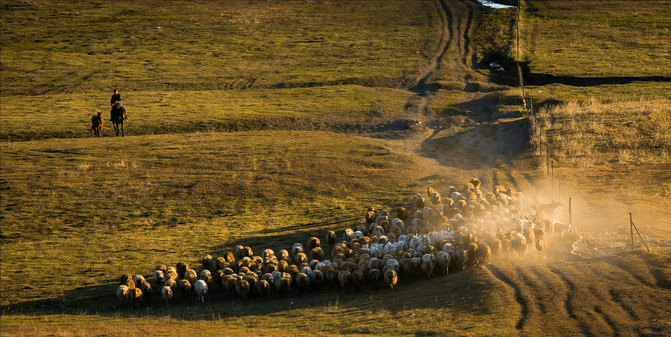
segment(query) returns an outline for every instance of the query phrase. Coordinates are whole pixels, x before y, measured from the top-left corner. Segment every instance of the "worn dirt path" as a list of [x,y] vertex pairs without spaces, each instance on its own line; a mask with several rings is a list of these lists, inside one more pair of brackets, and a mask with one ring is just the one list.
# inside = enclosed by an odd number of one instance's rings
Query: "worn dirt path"
[[[544,256],[529,253],[522,258],[498,259],[486,268],[492,276],[511,288],[519,305],[519,320],[516,326],[521,335],[571,336],[638,335],[671,335],[671,204],[666,200],[650,200],[633,196],[616,196],[612,199],[581,195],[579,189],[570,189],[585,182],[576,176],[565,188],[563,196],[573,196],[573,221],[577,230],[574,234],[548,240],[548,248]],[[556,189],[548,188],[547,179],[532,179],[514,167],[511,161],[525,145],[527,137],[527,121],[519,115],[504,114],[499,110],[491,92],[482,91],[471,81],[487,81],[467,62],[472,56],[469,37],[482,10],[479,4],[465,0],[437,0],[435,6],[441,25],[436,51],[409,90],[416,93],[410,114],[425,127],[406,139],[389,141],[395,149],[417,156],[420,167],[428,175],[442,174],[457,183],[473,177],[479,177],[486,188],[498,184],[512,186],[540,204],[549,202],[558,198]],[[439,88],[437,81],[446,76],[461,81],[463,88],[460,119],[457,126],[454,119],[447,121],[439,120],[430,114],[431,101]],[[630,251],[630,234],[626,214],[633,209],[646,216],[645,223],[652,224],[644,229],[656,251],[651,254],[638,250]],[[560,200],[564,204],[555,211],[556,217],[568,222],[567,202]]]

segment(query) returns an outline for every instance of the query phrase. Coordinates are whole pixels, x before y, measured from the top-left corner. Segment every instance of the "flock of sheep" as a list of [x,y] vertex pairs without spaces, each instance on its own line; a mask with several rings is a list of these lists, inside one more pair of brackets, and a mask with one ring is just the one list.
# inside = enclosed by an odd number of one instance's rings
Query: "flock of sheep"
[[530,252],[542,257],[546,244],[546,235],[550,236],[570,229],[570,225],[550,219],[532,206],[525,215],[522,194],[498,185],[485,195],[480,189],[480,179],[474,178],[460,188],[449,186],[444,197],[432,188],[427,188],[427,194],[414,194],[410,207],[397,209],[393,216],[389,211],[369,208],[358,227],[346,229],[341,236],[329,230],[324,243],[317,237],[310,237],[306,243],[294,243],[290,250],[282,249],[277,252],[267,248],[257,256],[250,247],[238,246],[219,257],[205,256],[197,267],[182,261],[173,266],[158,265],[150,282],[141,275],[124,274],[115,292],[121,306],[137,306],[151,303],[152,297],[160,296],[167,306],[173,299],[197,297],[203,303],[211,292],[222,292],[231,297],[247,298],[289,295],[327,288],[341,288],[345,291],[356,291],[365,287],[374,289],[393,288],[397,282],[448,275],[476,265],[489,263],[492,257],[516,255],[523,256]]

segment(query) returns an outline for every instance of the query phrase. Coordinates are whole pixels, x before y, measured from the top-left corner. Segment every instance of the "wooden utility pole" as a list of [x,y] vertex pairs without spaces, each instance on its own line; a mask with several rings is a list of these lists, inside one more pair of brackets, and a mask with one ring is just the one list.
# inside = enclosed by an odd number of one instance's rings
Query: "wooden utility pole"
[[525,111],[529,112],[529,108],[527,103],[525,91],[522,71],[520,65],[520,30],[519,25],[520,27],[521,9],[521,0],[518,0],[517,12],[516,33],[516,61],[520,83],[522,97],[524,109]]

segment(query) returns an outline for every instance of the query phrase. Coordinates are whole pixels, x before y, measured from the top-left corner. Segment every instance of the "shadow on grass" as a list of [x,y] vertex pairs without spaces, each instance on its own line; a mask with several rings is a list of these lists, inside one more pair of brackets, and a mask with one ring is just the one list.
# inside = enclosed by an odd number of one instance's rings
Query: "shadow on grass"
[[393,290],[385,287],[373,287],[369,285],[360,289],[345,290],[336,285],[302,291],[294,290],[288,295],[273,293],[269,298],[253,297],[242,299],[217,288],[208,295],[204,304],[194,295],[184,296],[176,294],[169,306],[154,292],[151,302],[129,307],[119,305],[114,294],[117,284],[111,280],[106,284],[92,288],[80,288],[72,291],[63,297],[22,303],[1,308],[2,315],[88,315],[124,317],[169,317],[186,320],[210,320],[279,314],[297,310],[310,309],[322,314],[330,312],[341,313],[346,309],[357,309],[372,313],[382,310],[395,314],[414,309],[430,309],[447,308],[476,315],[488,314],[488,298],[497,291],[494,287],[496,281],[486,275],[484,268],[477,267],[445,276],[437,276],[430,279],[400,279],[398,284]]

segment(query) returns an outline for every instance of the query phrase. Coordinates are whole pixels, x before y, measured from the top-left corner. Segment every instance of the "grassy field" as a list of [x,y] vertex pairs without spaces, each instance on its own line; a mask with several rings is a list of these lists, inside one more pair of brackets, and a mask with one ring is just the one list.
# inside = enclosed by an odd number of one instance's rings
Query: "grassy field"
[[[451,185],[464,170],[426,165],[426,159],[404,150],[393,140],[412,136],[414,131],[388,126],[400,121],[434,119],[446,129],[465,130],[469,125],[463,105],[474,99],[471,82],[502,111],[520,110],[519,90],[496,81],[503,77],[479,62],[496,50],[511,54],[513,41],[501,41],[510,34],[490,34],[493,30],[511,26],[508,14],[487,15],[472,22],[475,33],[450,31],[455,43],[461,38],[472,43],[463,56],[474,81],[451,77],[453,59],[442,57],[434,72],[436,92],[415,92],[408,90],[440,48],[442,20],[457,20],[456,16],[441,17],[441,1],[370,0],[352,1],[73,1],[38,0],[0,3],[0,138],[0,258],[0,335],[202,335],[206,334],[249,335],[516,335],[561,334],[560,326],[549,330],[533,324],[520,330],[520,296],[487,268],[474,268],[445,277],[405,282],[395,288],[344,293],[339,288],[289,297],[243,301],[216,294],[204,307],[195,300],[131,310],[117,308],[113,292],[120,273],[150,274],[157,263],[174,264],[182,259],[196,265],[204,254],[218,255],[242,243],[258,252],[265,248],[281,249],[314,235],[322,238],[328,229],[342,230],[358,224],[368,206],[391,209],[408,204],[410,194],[426,191],[426,187]],[[522,46],[529,71],[528,89],[538,108],[530,118],[530,147],[511,162],[530,179],[542,176],[543,146],[548,147],[563,179],[599,179],[619,191],[636,183],[644,195],[667,199],[671,194],[669,158],[671,151],[671,78],[669,1],[617,1],[602,9],[593,1],[524,1]],[[130,117],[125,138],[114,138],[108,121],[99,140],[89,136],[90,117],[99,109],[108,117],[108,100],[113,88],[119,88]],[[367,137],[370,130],[389,130],[384,137]]]
[[671,26],[669,1],[647,1],[634,5],[627,1],[612,1],[606,5],[598,1],[561,2],[547,1],[526,1],[521,28],[524,37],[521,42],[522,60],[528,63],[527,91],[536,104],[538,113],[532,118],[533,128],[531,139],[539,156],[544,157],[548,154],[563,176],[571,176],[570,168],[593,169],[600,172],[594,176],[587,174],[605,184],[614,183],[622,188],[633,188],[655,195],[667,196],[671,194],[668,171],[671,160],[671,140],[668,136],[671,132],[671,56],[667,51],[671,46],[668,36]]

